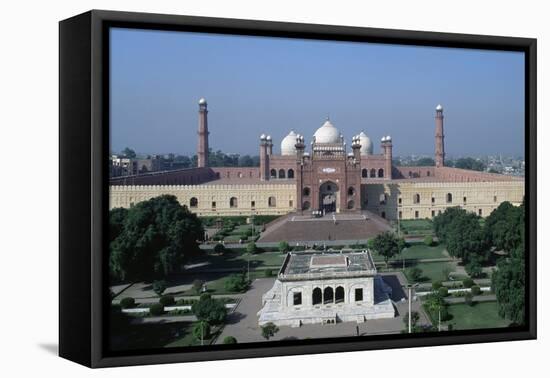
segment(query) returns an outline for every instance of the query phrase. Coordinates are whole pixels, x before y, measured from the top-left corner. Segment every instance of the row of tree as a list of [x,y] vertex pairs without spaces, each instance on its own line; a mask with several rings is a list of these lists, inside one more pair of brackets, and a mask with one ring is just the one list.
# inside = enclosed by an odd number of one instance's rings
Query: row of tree
[[[459,158],[455,160],[447,159],[444,164],[449,167],[471,170],[482,171],[486,171],[487,165],[482,160],[469,157],[464,158]],[[393,164],[397,166],[435,166],[435,160],[430,157],[424,157],[416,160],[406,161],[402,161],[401,159],[397,158],[393,160]]]
[[497,298],[500,315],[511,320],[515,323],[520,324],[524,323],[525,287],[525,246],[524,242],[525,226],[525,205],[514,206],[508,202],[504,202],[487,217],[483,225],[480,217],[457,207],[448,209],[443,213],[434,218],[434,230],[439,239],[446,244],[449,254],[462,260],[469,275],[473,277],[481,276],[482,266],[494,258],[496,252],[504,256],[497,261],[497,268],[492,275],[492,286]]
[[[214,151],[209,148],[209,165],[213,167],[252,167],[259,166],[260,162],[260,159],[258,155],[254,155],[226,154],[220,150]],[[168,163],[173,162],[180,168],[189,168],[197,166],[198,159],[196,154],[192,155],[169,154],[164,158]],[[125,157],[134,159],[138,156],[133,149],[127,147],[120,153]]]

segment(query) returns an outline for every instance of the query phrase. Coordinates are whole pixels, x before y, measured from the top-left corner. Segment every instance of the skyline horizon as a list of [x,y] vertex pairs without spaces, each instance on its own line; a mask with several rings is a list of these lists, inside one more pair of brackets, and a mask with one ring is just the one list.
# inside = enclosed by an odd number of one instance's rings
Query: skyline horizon
[[516,52],[310,40],[139,30],[115,28],[111,33],[111,88],[110,140],[112,150],[119,151],[127,147],[146,154],[172,153],[192,156],[196,151],[198,119],[198,100],[204,96],[209,103],[210,145],[213,151],[220,150],[228,154],[255,155],[259,154],[259,136],[263,133],[272,135],[275,153],[279,153],[281,140],[292,130],[303,135],[308,145],[316,129],[320,127],[328,115],[349,144],[352,136],[364,131],[373,142],[376,152],[380,150],[379,139],[388,134],[394,138],[394,155],[430,155],[434,152],[435,108],[440,103],[444,106],[446,156],[512,155],[524,157],[524,55]]

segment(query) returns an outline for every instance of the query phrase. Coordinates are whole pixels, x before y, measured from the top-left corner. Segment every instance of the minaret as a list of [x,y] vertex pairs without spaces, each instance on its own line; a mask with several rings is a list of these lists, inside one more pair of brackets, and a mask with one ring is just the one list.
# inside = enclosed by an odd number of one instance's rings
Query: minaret
[[392,177],[392,143],[392,139],[390,135],[386,136],[381,139],[381,143],[385,159],[384,178],[389,179],[393,178]]
[[443,123],[443,108],[441,105],[437,105],[436,109],[435,124],[435,167],[443,167],[445,164],[444,134]]
[[267,137],[264,133],[260,137],[260,179],[263,181],[267,181],[270,179],[269,152],[271,141],[267,139]]
[[208,138],[209,133],[208,129],[207,114],[208,113],[206,100],[202,97],[199,101],[199,114],[198,137],[198,144],[197,151],[198,163],[198,167],[208,167],[208,155],[209,151]]

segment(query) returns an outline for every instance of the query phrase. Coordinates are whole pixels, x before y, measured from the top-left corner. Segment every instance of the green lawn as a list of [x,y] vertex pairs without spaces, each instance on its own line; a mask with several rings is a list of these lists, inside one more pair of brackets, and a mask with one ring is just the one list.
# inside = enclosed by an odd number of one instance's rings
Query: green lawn
[[431,220],[425,219],[415,219],[413,220],[402,220],[398,223],[400,223],[401,230],[406,236],[429,235],[433,234],[433,225]]
[[510,321],[503,319],[498,315],[497,302],[481,302],[470,306],[463,304],[453,304],[448,307],[449,312],[452,316],[452,319],[443,324],[452,324],[453,330],[458,329],[464,330],[467,329],[486,328],[507,327]]
[[[426,259],[445,258],[449,258],[448,254],[444,253],[445,249],[445,244],[439,244],[435,246],[428,246],[422,243],[418,243],[406,248],[402,255],[406,259]],[[398,256],[398,259],[401,259],[401,256]]]
[[[445,262],[431,262],[429,263],[420,263],[412,265],[412,266],[420,268],[422,271],[422,277],[419,282],[422,282],[445,281],[444,269],[448,268],[451,272],[454,271],[454,267],[452,264]],[[414,282],[409,275],[409,270],[406,268],[405,273],[409,282]]]
[[[389,261],[399,262],[404,258],[408,260],[411,259],[424,259],[445,258],[449,258],[448,254],[444,253],[445,248],[445,244],[439,244],[435,246],[427,246],[422,243],[415,243],[405,249],[403,253],[396,256]],[[384,260],[382,256],[378,255],[375,251],[372,254],[374,260],[378,262]]]

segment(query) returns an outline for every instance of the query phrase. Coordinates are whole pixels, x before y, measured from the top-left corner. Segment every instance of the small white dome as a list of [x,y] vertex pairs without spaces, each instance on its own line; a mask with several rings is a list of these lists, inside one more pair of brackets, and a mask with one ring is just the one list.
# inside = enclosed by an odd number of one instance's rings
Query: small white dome
[[271,135],[267,135],[266,140],[268,140],[268,141],[272,140],[272,139]]
[[386,141],[391,141],[391,136],[387,135],[389,136],[386,136]]
[[292,130],[291,130],[289,134],[281,141],[281,155],[285,155],[286,156],[291,155],[295,155],[296,153],[296,148],[295,146],[299,135],[297,134]]
[[386,141],[386,137],[385,136],[381,138],[381,142],[385,142]]
[[265,140],[266,139],[266,135],[265,134],[261,134],[260,138],[261,140]]
[[361,147],[360,146],[360,151],[361,155],[372,155],[373,153],[373,144],[370,138],[362,131],[361,132],[358,137]]
[[199,105],[206,105],[207,103],[205,98],[200,98],[199,103]]
[[341,135],[338,129],[332,125],[332,123],[327,119],[323,125],[314,133],[315,141],[316,143],[320,143],[335,144],[341,142]]
[[440,104],[439,103],[436,107],[437,112],[438,111],[442,111],[443,109],[442,105]]

